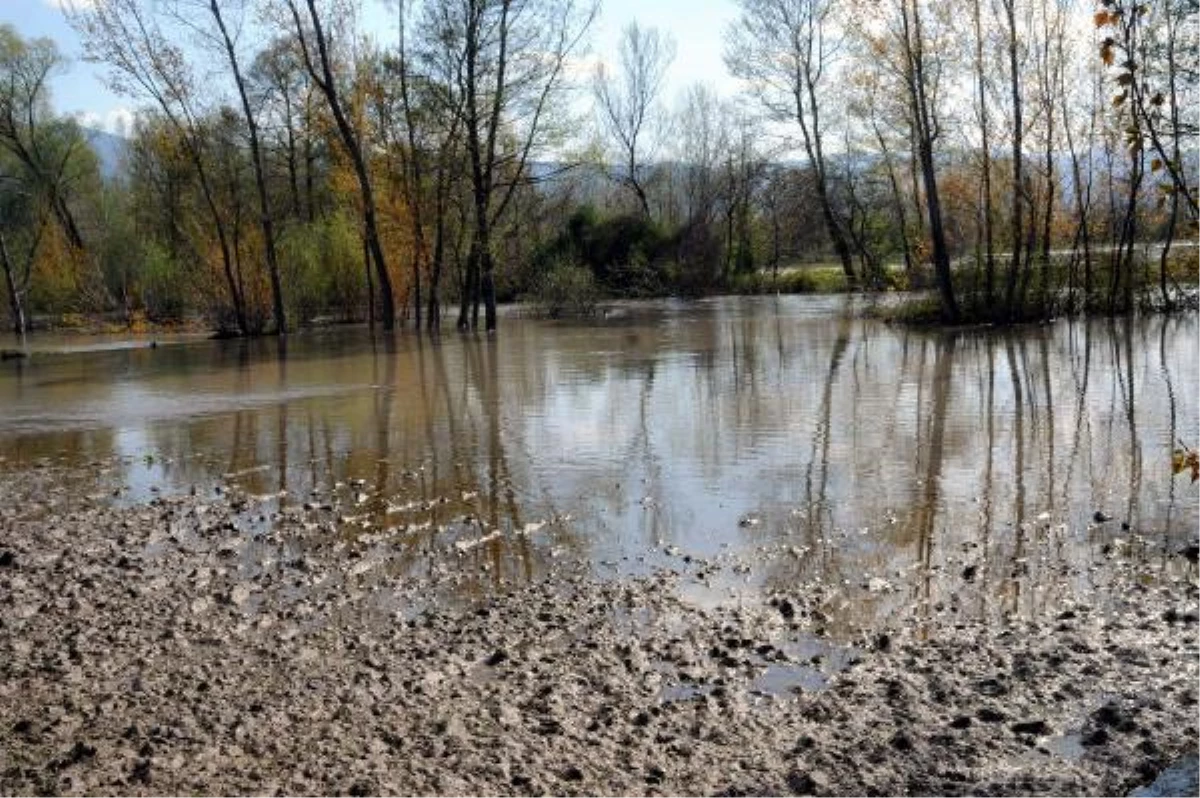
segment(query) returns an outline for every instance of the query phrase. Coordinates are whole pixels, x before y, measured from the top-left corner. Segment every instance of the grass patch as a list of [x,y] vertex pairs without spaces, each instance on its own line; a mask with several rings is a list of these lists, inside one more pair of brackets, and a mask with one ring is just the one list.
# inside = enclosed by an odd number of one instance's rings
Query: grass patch
[[779,293],[784,294],[829,294],[849,291],[849,284],[840,266],[832,265],[815,265],[817,266],[794,267],[780,270],[777,276],[765,271],[734,275],[730,279],[729,289],[734,293],[747,295]]

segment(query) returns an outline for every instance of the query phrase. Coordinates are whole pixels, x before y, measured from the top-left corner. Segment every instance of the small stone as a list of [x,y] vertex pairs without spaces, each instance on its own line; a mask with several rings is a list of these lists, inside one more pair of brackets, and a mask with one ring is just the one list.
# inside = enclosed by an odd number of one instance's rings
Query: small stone
[[806,772],[798,770],[793,770],[788,773],[786,779],[788,787],[792,794],[800,796],[814,795],[818,786],[812,776]]
[[983,722],[993,723],[1000,722],[1006,719],[1007,715],[1000,711],[989,707],[983,707],[976,713],[976,717]]
[[972,723],[972,719],[968,716],[958,716],[952,720],[949,724],[951,728],[960,729],[964,729],[970,727]]
[[572,765],[563,770],[559,777],[564,781],[579,782],[584,779],[584,773],[579,767]]
[[139,759],[135,764],[130,774],[129,781],[136,783],[149,784],[151,780],[151,763],[149,759]]
[[70,763],[75,764],[94,757],[97,750],[94,746],[90,745],[83,741],[77,741],[69,753],[67,758]]
[[4,550],[6,551],[0,552],[0,567],[9,568],[16,568],[16,558],[12,551]]
[[506,651],[502,649],[498,649],[492,653],[485,662],[486,665],[490,667],[495,667],[510,659]]
[[1097,509],[1093,516],[1093,521],[1098,524],[1107,522],[1113,519],[1112,517]]
[[1051,732],[1049,725],[1043,720],[1038,720],[1019,722],[1010,726],[1011,731],[1017,734],[1024,734],[1040,736],[1045,736]]

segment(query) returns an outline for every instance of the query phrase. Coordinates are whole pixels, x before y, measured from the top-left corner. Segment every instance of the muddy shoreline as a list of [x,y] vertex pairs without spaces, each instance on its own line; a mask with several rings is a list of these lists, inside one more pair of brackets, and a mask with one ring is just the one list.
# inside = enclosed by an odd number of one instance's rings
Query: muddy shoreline
[[691,557],[644,576],[600,579],[584,564],[565,559],[531,582],[505,581],[467,601],[437,601],[463,580],[461,543],[423,573],[398,576],[378,553],[401,545],[381,533],[347,538],[321,525],[319,506],[274,518],[269,533],[253,536],[242,527],[243,498],[184,495],[126,507],[68,488],[82,477],[60,466],[0,474],[0,767],[2,794],[916,794],[1127,794],[1197,747],[1197,566],[1172,552],[1134,563],[1110,552],[1092,565],[1106,574],[1103,606],[1060,598],[1036,620],[938,620],[915,614],[886,628],[863,629],[817,655],[812,644],[826,636],[822,586],[806,585],[712,607],[687,600],[679,586],[720,565]]

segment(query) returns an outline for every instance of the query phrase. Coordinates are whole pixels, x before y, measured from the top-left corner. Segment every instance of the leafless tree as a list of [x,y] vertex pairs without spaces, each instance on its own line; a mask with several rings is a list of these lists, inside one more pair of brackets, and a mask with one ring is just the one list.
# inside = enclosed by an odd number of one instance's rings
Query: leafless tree
[[463,136],[470,166],[473,232],[458,325],[462,329],[477,327],[480,301],[485,307],[485,329],[490,332],[497,328],[492,232],[512,200],[517,187],[528,180],[527,169],[532,154],[547,143],[569,56],[576,50],[598,11],[593,0],[431,0],[443,7],[441,45],[460,54],[450,59],[462,64],[459,77],[462,100]]
[[597,68],[593,80],[593,91],[603,130],[619,151],[624,172],[619,179],[635,193],[642,214],[649,218],[650,209],[645,188],[646,161],[652,157],[652,148],[646,140],[648,135],[663,135],[666,117],[657,113],[656,104],[668,69],[675,56],[675,43],[669,34],[662,33],[655,28],[642,28],[635,20],[623,29],[618,53],[619,69],[613,70],[601,63]]
[[828,85],[835,76],[833,70],[835,58],[841,46],[841,34],[834,18],[834,3],[830,0],[739,0],[741,16],[728,35],[725,60],[731,72],[748,83],[750,88],[775,118],[796,122],[800,129],[805,153],[815,173],[817,193],[828,234],[848,281],[853,285],[857,280],[843,221],[833,203],[825,149],[828,103]]

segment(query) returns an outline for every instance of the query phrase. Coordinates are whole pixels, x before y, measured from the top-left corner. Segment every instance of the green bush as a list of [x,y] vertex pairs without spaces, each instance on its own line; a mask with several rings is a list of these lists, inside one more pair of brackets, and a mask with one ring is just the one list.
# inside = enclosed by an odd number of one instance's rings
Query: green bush
[[[653,222],[639,215],[624,214],[602,219],[591,206],[583,206],[568,219],[564,230],[540,249],[533,257],[534,274],[545,274],[556,269],[561,262],[575,263],[589,270],[598,284],[613,294],[624,296],[649,296],[665,294],[670,284],[664,267],[665,257],[671,249],[671,242]],[[541,287],[534,285],[533,290],[538,291]]]
[[285,294],[292,318],[299,323],[309,322],[321,314],[333,314],[345,318],[352,317],[365,303],[366,289],[361,240],[353,222],[343,215],[335,214],[310,223],[291,226],[280,236],[279,247]]
[[552,318],[587,316],[595,314],[598,297],[598,292],[595,279],[589,269],[567,262],[560,262],[543,274],[539,280],[532,299],[541,312]]
[[183,319],[189,304],[186,288],[188,281],[179,265],[158,242],[148,242],[142,249],[140,284],[142,304],[148,318],[154,322],[178,321]]

